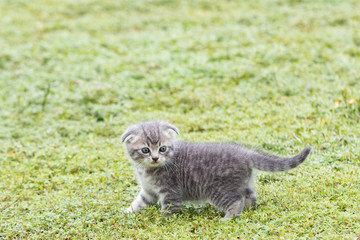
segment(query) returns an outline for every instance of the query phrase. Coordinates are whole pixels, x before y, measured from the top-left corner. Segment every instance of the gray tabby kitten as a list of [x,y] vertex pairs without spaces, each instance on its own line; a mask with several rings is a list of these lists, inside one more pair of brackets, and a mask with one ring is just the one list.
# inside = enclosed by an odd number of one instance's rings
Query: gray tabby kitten
[[253,175],[253,169],[272,172],[288,170],[294,168],[303,162],[310,152],[310,147],[305,148],[300,154],[290,158],[282,158],[263,154],[236,144],[226,143],[190,143],[175,140],[174,135],[179,133],[177,128],[166,122],[145,122],[128,128],[121,137],[134,164],[141,189],[138,195],[126,212],[137,212],[143,208],[160,200],[163,214],[167,216],[178,211],[183,201],[207,201],[213,204],[225,212],[225,220],[234,217],[238,217],[245,207],[256,207],[256,193],[251,187]]

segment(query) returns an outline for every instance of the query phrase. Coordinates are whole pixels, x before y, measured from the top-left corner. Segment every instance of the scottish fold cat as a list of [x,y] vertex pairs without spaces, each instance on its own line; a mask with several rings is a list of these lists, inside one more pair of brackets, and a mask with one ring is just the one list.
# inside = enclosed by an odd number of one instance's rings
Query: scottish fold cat
[[141,190],[126,212],[137,212],[147,206],[160,201],[163,214],[167,216],[178,211],[183,201],[206,201],[213,204],[225,213],[224,220],[239,216],[244,208],[256,207],[256,193],[252,187],[253,177],[253,169],[272,172],[289,170],[296,167],[304,161],[312,148],[307,147],[297,155],[287,158],[279,157],[259,152],[237,144],[227,143],[196,143],[179,141],[174,138],[179,132],[176,127],[166,122],[145,122],[130,127],[125,131],[121,138],[134,165]]

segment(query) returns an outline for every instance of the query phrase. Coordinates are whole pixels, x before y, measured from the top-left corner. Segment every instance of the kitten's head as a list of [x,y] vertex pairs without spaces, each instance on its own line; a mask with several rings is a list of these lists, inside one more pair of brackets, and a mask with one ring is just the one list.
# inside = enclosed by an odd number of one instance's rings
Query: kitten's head
[[170,160],[174,153],[174,146],[175,134],[179,134],[178,129],[174,126],[166,122],[147,122],[129,127],[123,134],[121,138],[122,142],[124,142],[127,148],[129,154],[132,160],[139,165],[146,168],[163,166]]

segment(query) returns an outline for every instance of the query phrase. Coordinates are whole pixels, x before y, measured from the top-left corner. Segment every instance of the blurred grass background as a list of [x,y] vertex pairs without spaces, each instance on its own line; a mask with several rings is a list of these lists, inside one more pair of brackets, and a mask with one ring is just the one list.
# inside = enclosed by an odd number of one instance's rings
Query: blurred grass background
[[[1,0],[0,6],[0,238],[40,239],[53,238],[213,239],[237,238],[248,239],[305,239],[314,238],[337,239],[353,239],[360,231],[359,119],[360,115],[360,1],[303,1],[299,0],[239,1],[170,1],[166,0],[138,1],[97,1]],[[129,124],[152,119],[168,120],[180,129],[182,139],[197,141],[224,141],[241,142],[282,155],[293,155],[307,145],[312,145],[313,151],[308,161],[301,167],[288,173],[273,174],[259,173],[258,191],[259,207],[256,211],[245,212],[242,218],[226,223],[220,222],[220,213],[211,206],[197,207],[187,206],[174,218],[162,219],[156,206],[134,216],[125,216],[121,210],[130,204],[139,188],[120,141],[120,135]]]

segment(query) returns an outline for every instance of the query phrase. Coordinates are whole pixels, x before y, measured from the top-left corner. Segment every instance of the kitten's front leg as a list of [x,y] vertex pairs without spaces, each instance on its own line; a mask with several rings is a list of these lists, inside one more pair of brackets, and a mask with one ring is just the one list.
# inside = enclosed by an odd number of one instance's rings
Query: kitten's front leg
[[134,213],[138,212],[142,209],[150,205],[155,203],[158,199],[158,197],[153,193],[147,191],[143,189],[142,188],[140,192],[138,195],[128,208],[125,211],[125,213]]
[[181,207],[182,201],[182,199],[181,194],[180,194],[176,192],[172,191],[170,192],[160,193],[161,209],[163,216],[170,216],[177,212]]

